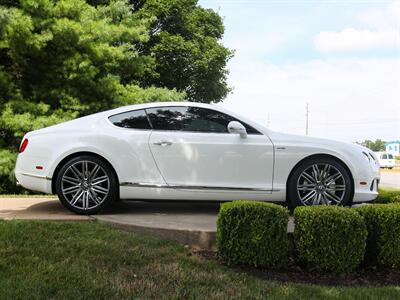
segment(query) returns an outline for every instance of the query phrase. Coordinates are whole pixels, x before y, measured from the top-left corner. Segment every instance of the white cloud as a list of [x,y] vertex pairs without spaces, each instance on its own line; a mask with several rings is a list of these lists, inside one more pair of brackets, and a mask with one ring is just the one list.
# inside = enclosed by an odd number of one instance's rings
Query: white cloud
[[353,28],[349,28],[339,32],[322,32],[314,37],[314,42],[316,49],[323,52],[332,51],[364,50],[379,49],[391,49],[400,47],[400,35],[399,31],[393,30],[381,30],[377,31],[367,30],[358,30]]
[[305,128],[305,106],[307,101],[310,105],[310,135],[349,141],[363,140],[367,138],[398,139],[400,135],[400,60],[392,59],[333,59],[331,60],[316,60],[283,66],[277,66],[266,63],[232,62],[231,67],[230,83],[235,87],[234,93],[221,105],[265,124],[269,115],[271,128],[274,130],[298,134],[304,134]]
[[390,28],[395,29],[395,28],[399,29],[400,23],[400,1],[396,1],[389,4],[386,8],[382,9],[366,10],[359,13],[358,18],[361,23],[372,28],[381,29],[385,29]]
[[358,18],[363,29],[347,28],[340,31],[328,32],[321,32],[313,38],[316,49],[323,52],[336,51],[363,51],[375,49],[400,49],[400,1],[396,1],[388,5],[385,9],[364,11],[359,14]]
[[[207,5],[221,8],[220,13],[225,16],[226,33],[224,43],[236,50],[236,55],[229,63],[229,85],[234,87],[234,92],[220,105],[267,125],[268,114],[271,130],[304,135],[305,129],[305,115],[306,103],[310,103],[310,135],[348,141],[380,138],[388,140],[400,138],[400,56],[394,57],[392,50],[400,49],[398,43],[400,24],[400,1],[392,3],[372,1],[263,1],[199,0]],[[316,59],[329,56],[316,53],[311,39],[319,37],[319,51],[329,51],[343,49],[352,54],[345,60],[343,53],[331,53],[328,59]],[[360,55],[349,52],[356,49],[392,49],[386,53],[372,52]],[[332,33],[327,40],[323,33]]]

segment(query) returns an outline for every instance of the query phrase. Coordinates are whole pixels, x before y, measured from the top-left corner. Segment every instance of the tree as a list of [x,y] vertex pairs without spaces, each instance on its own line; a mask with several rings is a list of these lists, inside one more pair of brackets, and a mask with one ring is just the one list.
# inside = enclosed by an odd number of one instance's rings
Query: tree
[[226,81],[227,71],[225,67],[233,52],[228,49],[218,42],[223,37],[224,29],[221,17],[212,10],[199,7],[196,0],[147,0],[137,12],[140,16],[155,17],[151,25],[149,41],[143,44],[142,52],[148,55],[153,54],[156,61],[155,75],[150,73],[146,77],[147,84],[175,88],[186,93],[189,100],[203,102],[217,102],[225,98],[230,90]]
[[379,139],[374,140],[376,141],[366,140],[361,143],[362,146],[366,147],[375,152],[384,151],[385,149],[385,142]]
[[153,19],[133,16],[133,7],[125,1],[119,0],[111,1],[106,5],[91,6],[82,0],[24,0],[18,1],[0,0],[0,165],[0,193],[16,191],[9,175],[14,166],[17,150],[22,137],[28,131],[47,126],[76,117],[122,105],[152,101],[184,99],[185,94],[176,90],[140,84],[147,73],[152,73],[155,67],[155,58],[138,50],[143,44],[149,41],[149,27]]
[[[149,39],[140,43],[138,49],[142,54],[154,58],[156,67],[151,71],[143,74],[142,81],[145,86],[154,86],[173,88],[186,93],[188,100],[200,102],[218,102],[225,98],[231,89],[227,85],[227,75],[226,64],[234,53],[219,42],[223,35],[224,29],[222,18],[213,10],[200,7],[197,0],[130,0],[134,14],[137,18],[150,20]],[[105,4],[108,0],[89,0],[92,5]]]

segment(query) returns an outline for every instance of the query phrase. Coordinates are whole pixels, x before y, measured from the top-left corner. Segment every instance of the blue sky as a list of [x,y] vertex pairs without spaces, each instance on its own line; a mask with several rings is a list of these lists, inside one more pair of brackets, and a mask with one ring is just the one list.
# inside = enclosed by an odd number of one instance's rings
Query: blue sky
[[235,89],[221,105],[266,124],[272,129],[292,133],[303,134],[305,125],[305,108],[307,101],[310,106],[310,135],[349,141],[380,138],[388,140],[400,138],[400,1],[270,1],[200,0],[201,5],[218,11],[223,17],[226,30],[223,43],[236,52],[235,56],[229,63],[229,84]]

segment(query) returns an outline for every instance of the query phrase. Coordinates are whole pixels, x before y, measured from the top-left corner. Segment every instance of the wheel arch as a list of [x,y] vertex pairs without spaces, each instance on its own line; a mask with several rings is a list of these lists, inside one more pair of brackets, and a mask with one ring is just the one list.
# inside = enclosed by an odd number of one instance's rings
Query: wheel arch
[[341,159],[331,154],[320,153],[318,154],[313,154],[303,158],[292,168],[287,179],[286,184],[286,201],[287,201],[289,194],[288,196],[289,190],[289,183],[295,171],[299,166],[299,165],[305,161],[316,158],[329,158],[334,160],[341,164],[346,170],[351,179],[351,200],[353,199],[355,187],[355,184],[353,175],[350,169],[346,163]]
[[[117,180],[117,184],[119,185],[119,180],[118,175],[114,167],[113,166],[107,159],[100,155],[96,153],[88,151],[78,151],[80,152],[75,152],[68,155],[61,160],[56,167],[54,171],[52,176],[51,189],[53,194],[55,194],[56,190],[56,183],[59,171],[66,162],[71,159],[79,156],[86,155],[92,156],[97,158],[101,160],[108,165],[114,173],[115,176]],[[119,194],[119,187],[117,190]],[[119,196],[120,195],[118,195],[117,200]]]

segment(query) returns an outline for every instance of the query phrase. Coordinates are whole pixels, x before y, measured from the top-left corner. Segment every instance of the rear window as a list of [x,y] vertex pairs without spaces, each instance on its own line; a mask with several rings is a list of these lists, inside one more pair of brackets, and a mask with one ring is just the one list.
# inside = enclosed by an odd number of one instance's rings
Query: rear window
[[151,127],[145,111],[143,110],[137,110],[133,111],[125,112],[123,113],[114,115],[108,118],[115,126],[126,128],[135,129],[151,129]]
[[393,155],[392,154],[388,154],[388,159],[393,159]]

